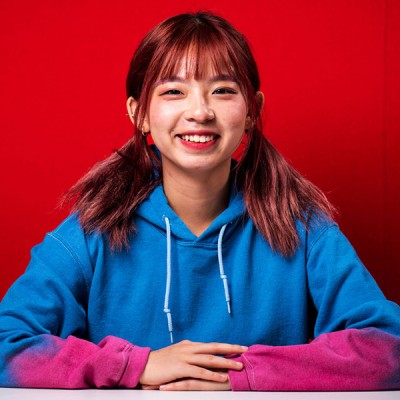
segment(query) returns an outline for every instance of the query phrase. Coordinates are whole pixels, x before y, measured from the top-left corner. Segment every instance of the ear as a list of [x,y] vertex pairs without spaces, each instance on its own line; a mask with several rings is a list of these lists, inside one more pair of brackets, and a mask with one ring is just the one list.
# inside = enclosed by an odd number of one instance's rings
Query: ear
[[135,124],[134,118],[137,105],[137,102],[131,95],[127,100],[126,104],[128,115],[133,125],[134,124]]
[[258,115],[259,117],[261,113],[264,105],[264,96],[263,92],[259,91],[258,91],[255,96],[256,103],[257,105]]
[[[264,94],[260,91],[259,91],[255,94],[255,98],[257,109],[257,114],[258,114],[256,119],[260,116],[264,103]],[[252,119],[249,115],[246,119],[245,124],[245,129],[247,130],[251,128],[256,122],[255,121],[257,120],[252,120]]]
[[[136,117],[136,111],[138,102],[132,96],[127,99],[126,105],[128,114],[128,115],[133,125],[134,124],[135,126],[135,121],[137,121]],[[146,118],[145,118],[141,127],[137,127],[140,128],[143,132],[147,132],[151,129],[149,129],[149,125]]]

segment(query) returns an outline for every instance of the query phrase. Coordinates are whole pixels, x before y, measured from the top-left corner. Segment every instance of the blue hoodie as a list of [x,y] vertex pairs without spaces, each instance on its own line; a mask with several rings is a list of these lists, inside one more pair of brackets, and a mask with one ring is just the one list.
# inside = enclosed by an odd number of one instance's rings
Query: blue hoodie
[[[194,341],[235,343],[250,346],[261,345],[263,349],[295,348],[325,334],[345,330],[349,332],[367,332],[372,328],[381,333],[379,343],[390,343],[388,353],[382,353],[383,360],[397,360],[375,388],[400,386],[400,360],[400,308],[387,300],[335,223],[324,220],[315,220],[308,230],[299,222],[298,229],[300,244],[294,256],[286,258],[274,250],[259,233],[246,212],[241,192],[232,189],[229,205],[200,236],[196,237],[170,207],[160,184],[139,207],[134,216],[136,232],[131,235],[129,250],[111,252],[106,234],[84,234],[76,215],[70,216],[39,245],[33,248],[31,261],[25,274],[11,287],[0,306],[0,386],[78,387],[97,386],[116,386],[135,387],[146,362],[148,352],[185,339]],[[86,376],[73,381],[69,357],[78,358],[102,348],[110,349],[90,362],[92,370],[108,364],[116,376],[114,380],[92,380]],[[250,366],[242,372],[231,374],[232,386],[237,389],[268,390],[269,385],[252,386],[243,374],[250,374]],[[320,347],[313,358],[322,360],[333,342]],[[118,343],[104,345],[104,338],[118,338]],[[117,353],[126,353],[128,348],[130,356],[115,360]],[[370,334],[366,346],[363,340],[360,348],[371,346]],[[58,377],[51,377],[53,368],[58,368]],[[127,371],[136,378],[123,378]],[[356,362],[362,373],[362,363],[359,358]],[[350,339],[341,337],[340,346]],[[281,391],[290,386],[282,384]]]

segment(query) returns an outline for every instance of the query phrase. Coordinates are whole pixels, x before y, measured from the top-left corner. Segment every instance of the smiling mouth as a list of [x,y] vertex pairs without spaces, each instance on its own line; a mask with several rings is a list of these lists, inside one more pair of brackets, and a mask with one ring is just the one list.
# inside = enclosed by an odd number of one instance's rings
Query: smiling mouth
[[187,142],[200,143],[205,143],[210,142],[216,139],[218,137],[215,135],[178,135],[181,139]]

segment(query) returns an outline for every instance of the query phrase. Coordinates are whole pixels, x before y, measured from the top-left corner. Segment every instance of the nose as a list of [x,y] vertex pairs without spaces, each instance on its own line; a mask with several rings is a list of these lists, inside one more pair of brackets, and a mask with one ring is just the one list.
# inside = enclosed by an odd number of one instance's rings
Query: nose
[[207,122],[214,119],[215,117],[214,111],[212,109],[209,105],[205,96],[200,93],[194,93],[188,97],[187,107],[185,111],[185,118],[188,120],[194,121],[202,123]]

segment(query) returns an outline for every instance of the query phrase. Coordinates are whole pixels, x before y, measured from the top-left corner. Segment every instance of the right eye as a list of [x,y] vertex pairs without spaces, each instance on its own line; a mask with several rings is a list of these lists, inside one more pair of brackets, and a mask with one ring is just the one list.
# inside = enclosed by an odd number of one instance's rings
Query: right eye
[[162,93],[161,92],[161,96],[166,95],[178,95],[182,94],[182,92],[176,89],[171,89],[166,91]]

